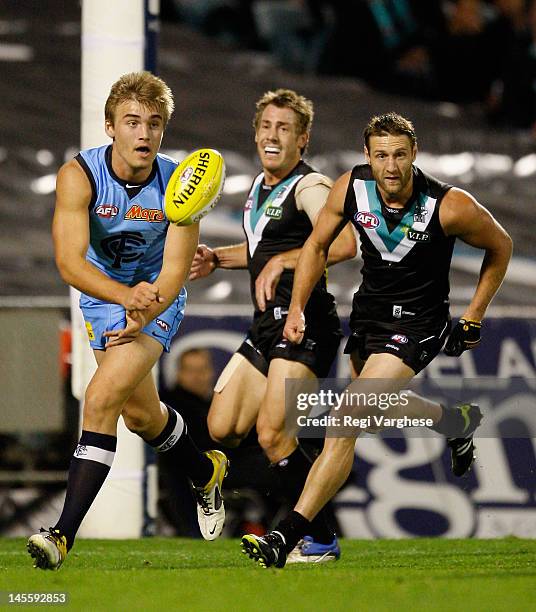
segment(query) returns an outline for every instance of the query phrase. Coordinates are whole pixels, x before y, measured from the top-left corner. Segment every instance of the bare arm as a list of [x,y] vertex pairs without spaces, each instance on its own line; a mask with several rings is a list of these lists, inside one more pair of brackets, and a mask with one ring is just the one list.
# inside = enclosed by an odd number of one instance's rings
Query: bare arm
[[350,171],[341,176],[335,183],[326,202],[319,215],[312,232],[302,249],[295,271],[291,303],[283,335],[292,342],[299,343],[303,339],[304,323],[303,312],[314,287],[323,274],[328,258],[329,249],[345,225],[344,212],[344,202],[350,179]]
[[58,174],[56,190],[56,204],[52,229],[56,263],[63,280],[84,293],[105,301],[120,304],[129,309],[142,309],[159,300],[157,287],[149,283],[143,282],[131,288],[108,277],[85,259],[89,243],[89,217],[88,208],[92,194],[90,183],[77,161],[73,160],[63,165]]
[[[335,264],[355,257],[357,251],[356,238],[351,224],[347,223],[339,234],[329,248],[326,262],[326,266],[329,267]],[[272,263],[277,264],[281,267],[281,270],[288,269],[296,269],[298,261],[303,248],[296,248],[276,255],[266,264],[267,266]],[[320,214],[320,212],[317,216],[317,221]]]
[[469,245],[485,250],[485,252],[476,289],[472,299],[462,318],[473,321],[481,321],[492,299],[498,290],[504,278],[512,252],[512,240],[508,234],[486,209],[482,206],[469,194],[462,190],[453,188],[446,194],[440,209],[440,222],[446,234],[450,236],[456,236]]
[[[296,269],[303,248],[298,248],[287,251],[274,256],[268,261],[256,280],[256,298],[260,309],[264,311],[266,306],[266,302],[273,299],[278,282],[284,270],[292,269]],[[334,264],[354,257],[356,253],[356,241],[351,224],[347,224],[331,245],[330,245],[325,264],[328,267]],[[319,212],[317,219],[321,216]]]
[[195,254],[190,271],[189,280],[195,280],[210,275],[216,268],[231,269],[245,269],[247,266],[247,242],[212,249],[203,244],[199,245]]
[[[296,202],[299,210],[303,210],[308,216],[313,227],[317,224],[320,213],[326,203],[333,185],[333,181],[329,178],[321,174],[315,172],[307,175],[298,183],[296,190]],[[328,267],[336,263],[355,257],[357,249],[355,235],[351,224],[348,224],[335,239],[329,248],[327,260],[326,264]],[[297,259],[301,253],[301,249],[296,249],[294,259],[292,263],[292,270],[296,267]]]
[[162,268],[159,275],[154,283],[158,288],[163,299],[163,303],[153,303],[147,310],[147,315],[151,320],[167,308],[176,298],[186,281],[198,245],[199,233],[199,222],[186,226],[179,226],[171,224],[168,229],[164,251]]

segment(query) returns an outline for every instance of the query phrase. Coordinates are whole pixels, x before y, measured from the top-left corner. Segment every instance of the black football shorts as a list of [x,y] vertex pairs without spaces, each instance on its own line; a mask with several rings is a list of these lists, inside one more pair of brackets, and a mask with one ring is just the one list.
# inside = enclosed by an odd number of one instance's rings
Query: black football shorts
[[450,320],[440,322],[437,326],[430,326],[430,333],[411,331],[404,329],[388,329],[378,326],[359,327],[353,331],[348,340],[344,350],[345,354],[353,354],[356,350],[360,359],[364,361],[372,354],[388,353],[397,356],[416,373],[420,372],[435,358],[442,348],[450,331],[451,325]]
[[269,364],[272,359],[279,358],[302,363],[311,369],[317,377],[324,378],[328,376],[332,364],[337,354],[342,334],[339,318],[334,307],[323,314],[322,319],[316,318],[307,321],[304,337],[300,344],[294,344],[283,338],[283,334],[288,308],[276,307],[261,313],[257,313],[249,330],[246,339],[236,351],[246,357],[262,374],[267,375]]

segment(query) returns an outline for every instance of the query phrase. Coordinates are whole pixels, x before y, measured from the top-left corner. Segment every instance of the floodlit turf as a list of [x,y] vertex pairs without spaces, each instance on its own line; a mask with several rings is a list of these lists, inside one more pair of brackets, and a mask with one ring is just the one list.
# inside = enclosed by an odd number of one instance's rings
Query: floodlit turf
[[31,560],[25,551],[25,541],[18,539],[0,539],[0,590],[5,602],[5,592],[68,592],[70,599],[68,608],[80,610],[136,610],[265,611],[399,610],[453,610],[464,612],[506,610],[510,612],[532,610],[536,608],[536,541],[511,538],[499,540],[451,540],[429,539],[389,541],[342,541],[342,557],[340,561],[319,565],[293,565],[281,570],[260,568],[242,554],[238,540],[201,541],[157,538],[132,541],[79,540],[59,572],[35,570],[31,566]]

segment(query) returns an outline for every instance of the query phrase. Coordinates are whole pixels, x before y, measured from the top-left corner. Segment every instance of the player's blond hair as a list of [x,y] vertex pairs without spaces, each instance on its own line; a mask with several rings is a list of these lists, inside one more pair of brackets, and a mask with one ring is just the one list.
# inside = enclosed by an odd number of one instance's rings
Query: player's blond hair
[[256,132],[259,126],[262,114],[267,106],[272,104],[280,108],[288,108],[294,111],[297,117],[297,124],[298,134],[308,134],[311,129],[314,115],[313,102],[292,90],[280,88],[275,91],[268,91],[256,102],[256,111],[253,122],[253,126]]
[[162,116],[164,126],[166,126],[174,110],[174,101],[172,92],[168,85],[160,78],[147,71],[127,73],[120,77],[112,86],[105,105],[105,119],[113,125],[115,112],[118,106],[123,102],[133,100],[138,102],[143,106],[157,112]]
[[369,150],[370,136],[394,135],[405,135],[409,137],[412,147],[416,145],[417,141],[415,130],[411,121],[394,112],[390,112],[385,114],[374,116],[371,118],[363,133],[363,136],[366,148]]

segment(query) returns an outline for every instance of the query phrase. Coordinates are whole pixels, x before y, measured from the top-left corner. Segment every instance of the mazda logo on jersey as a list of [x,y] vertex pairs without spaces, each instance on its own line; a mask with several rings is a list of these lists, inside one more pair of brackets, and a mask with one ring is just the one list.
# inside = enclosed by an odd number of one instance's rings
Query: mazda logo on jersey
[[396,334],[391,336],[391,340],[401,344],[405,344],[408,343],[408,338],[404,335],[400,334]]
[[380,223],[379,218],[375,214],[368,211],[359,211],[354,216],[354,220],[364,228],[367,229],[374,229],[378,227]]
[[123,263],[133,262],[142,257],[142,253],[139,249],[147,243],[140,232],[130,232],[124,231],[112,235],[101,241],[101,247],[105,255],[113,260],[112,268],[120,268]]
[[111,218],[115,217],[118,213],[119,209],[116,205],[110,204],[102,204],[97,206],[95,210],[95,214],[103,218]]

